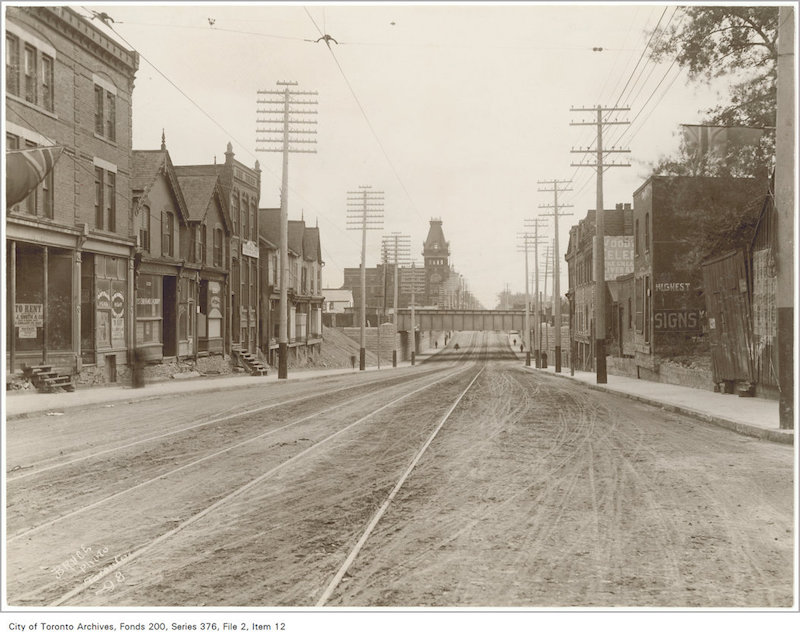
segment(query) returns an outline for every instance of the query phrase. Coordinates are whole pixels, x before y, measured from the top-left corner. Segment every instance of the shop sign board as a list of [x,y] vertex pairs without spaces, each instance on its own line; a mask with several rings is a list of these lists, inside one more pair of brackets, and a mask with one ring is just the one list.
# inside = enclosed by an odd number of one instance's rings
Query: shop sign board
[[43,304],[37,304],[17,303],[15,307],[14,323],[18,330],[18,337],[21,339],[35,339],[37,336],[37,329],[43,326]]
[[243,240],[241,246],[241,251],[243,255],[257,259],[259,256],[259,252],[257,244],[253,241],[249,240]]

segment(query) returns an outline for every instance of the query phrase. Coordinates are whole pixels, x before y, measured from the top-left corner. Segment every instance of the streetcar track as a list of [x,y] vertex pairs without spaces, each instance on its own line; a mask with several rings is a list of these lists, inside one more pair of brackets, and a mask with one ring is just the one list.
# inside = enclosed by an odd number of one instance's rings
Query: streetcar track
[[91,583],[84,582],[49,604],[51,606],[58,606],[76,596],[86,589],[114,572],[124,565],[129,564],[150,550],[229,502],[246,492],[287,466],[295,462],[365,421],[417,393],[428,389],[464,372],[462,368],[449,373],[443,378],[415,389],[385,404],[301,451],[226,495],[201,511],[184,520],[177,526],[140,547],[122,560],[102,570],[91,578]]
[[416,454],[403,474],[378,510],[373,516],[366,528],[316,603],[316,607],[321,607],[326,603],[356,558],[377,524],[386,512],[389,506],[423,455],[465,395],[483,372],[485,366],[482,366],[474,377],[458,397],[436,427],[431,433],[425,443]]
[[[207,461],[233,450],[287,429],[345,406],[350,405],[364,399],[374,397],[375,392],[370,392],[349,400],[315,412],[279,427],[270,429],[262,433],[192,461],[123,490],[63,515],[15,534],[6,538],[9,544],[23,537],[33,534],[67,519],[96,508],[106,503],[161,480],[165,479],[179,472]],[[400,386],[396,385],[387,386],[384,390],[389,390],[403,386],[402,382]],[[407,383],[414,383],[427,377],[416,377]]]
[[[304,401],[311,401],[342,392],[365,387],[370,387],[383,382],[396,381],[400,380],[400,385],[406,377],[399,377],[383,378],[354,386],[349,386],[324,392],[306,395],[254,408],[215,418],[199,423],[114,447],[47,466],[17,474],[16,472],[22,469],[30,469],[31,466],[23,467],[17,466],[7,473],[6,481],[9,483],[56,469],[65,467],[85,460],[89,460],[106,454],[124,450],[139,445],[158,440],[236,418],[242,417]],[[444,371],[442,367],[427,371],[427,374]],[[409,380],[410,382],[422,377],[415,373]]]

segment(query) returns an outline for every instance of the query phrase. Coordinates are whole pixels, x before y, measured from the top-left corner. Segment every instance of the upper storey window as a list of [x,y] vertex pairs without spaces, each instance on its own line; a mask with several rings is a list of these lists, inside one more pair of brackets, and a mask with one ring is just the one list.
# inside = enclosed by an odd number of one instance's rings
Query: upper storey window
[[53,82],[55,51],[51,45],[9,23],[6,35],[6,89],[7,93],[23,99],[28,102],[53,113],[55,104]]
[[93,74],[94,88],[94,100],[95,134],[112,142],[116,141],[116,89],[113,84],[102,78]]

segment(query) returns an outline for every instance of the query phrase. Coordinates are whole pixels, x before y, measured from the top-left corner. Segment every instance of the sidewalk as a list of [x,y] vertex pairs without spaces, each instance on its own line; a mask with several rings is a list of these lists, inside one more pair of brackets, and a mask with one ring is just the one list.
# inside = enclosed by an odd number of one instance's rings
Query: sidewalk
[[[741,434],[775,442],[794,444],[794,430],[779,429],[779,411],[777,401],[753,397],[739,397],[733,394],[723,394],[709,391],[609,374],[605,385],[597,385],[595,373],[576,370],[572,377],[569,367],[562,367],[562,373],[556,374],[553,364],[546,369],[535,369],[533,357],[529,368],[524,366],[527,371],[547,373],[554,376],[583,383],[592,389],[621,395],[670,411],[681,413],[712,424],[729,429]],[[518,358],[524,365],[525,355],[514,349]]]
[[[277,371],[270,370],[268,376],[255,376],[236,374],[180,379],[171,379],[149,383],[143,387],[134,389],[128,385],[121,385],[77,388],[75,392],[41,393],[27,390],[5,392],[3,403],[3,413],[7,420],[51,412],[59,412],[107,403],[140,401],[161,398],[174,394],[184,394],[194,392],[211,392],[242,388],[255,388],[278,382]],[[307,369],[289,369],[286,381],[298,381],[345,374],[359,374],[359,369],[343,368],[321,369],[311,368]],[[416,354],[416,365],[440,351],[434,348]],[[380,372],[393,370],[390,359],[388,364],[382,363]],[[410,361],[400,361],[397,368],[411,367]],[[367,366],[364,372],[378,372],[377,366]]]

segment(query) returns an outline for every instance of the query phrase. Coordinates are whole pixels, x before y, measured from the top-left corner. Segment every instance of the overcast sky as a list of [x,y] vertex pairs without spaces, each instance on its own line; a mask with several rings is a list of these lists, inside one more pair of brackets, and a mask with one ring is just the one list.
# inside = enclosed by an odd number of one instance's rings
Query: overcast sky
[[[612,168],[605,175],[605,209],[627,201],[648,176],[652,162],[678,149],[677,124],[699,122],[698,111],[718,102],[715,90],[688,84],[678,67],[640,59],[653,25],[682,17],[673,5],[604,5],[469,4],[277,5],[76,5],[109,13],[114,29],[142,55],[133,95],[133,149],[158,149],[163,128],[175,164],[223,162],[226,143],[232,141],[237,159],[251,166],[258,160],[263,171],[261,207],[280,206],[281,154],[256,151],[257,90],[275,88],[278,80],[298,81],[298,89],[319,91],[318,153],[291,155],[289,171],[289,216],[320,226],[324,260],[323,285],[336,288],[343,283],[342,269],[360,264],[360,233],[346,230],[346,192],[364,184],[385,192],[385,230],[369,232],[367,266],[378,263],[380,236],[396,230],[411,236],[413,254],[421,264],[421,249],[432,217],[441,218],[454,265],[486,308],[495,308],[498,293],[508,284],[513,292],[524,292],[524,259],[517,247],[525,219],[546,212],[537,206],[552,203],[552,194],[538,193],[537,180],[572,179],[572,192],[561,195],[561,202],[575,205],[560,224],[561,262],[567,245],[568,228],[595,206],[595,170],[569,166],[583,157],[569,150],[594,144],[594,128],[570,126],[570,122],[592,119],[592,113],[570,113],[571,106],[631,106],[617,117],[633,125],[608,127],[604,143],[630,148],[632,154],[612,157],[633,166]],[[336,39],[337,43],[315,42],[324,32]],[[566,290],[566,265],[562,265],[562,290]],[[545,235],[554,235],[551,217]]]

